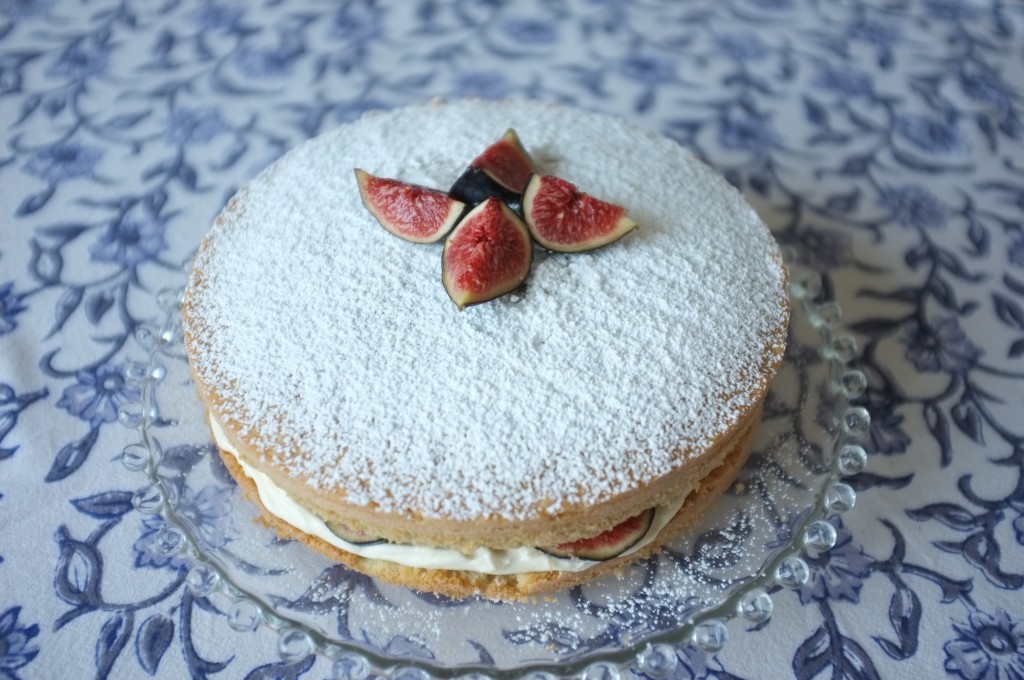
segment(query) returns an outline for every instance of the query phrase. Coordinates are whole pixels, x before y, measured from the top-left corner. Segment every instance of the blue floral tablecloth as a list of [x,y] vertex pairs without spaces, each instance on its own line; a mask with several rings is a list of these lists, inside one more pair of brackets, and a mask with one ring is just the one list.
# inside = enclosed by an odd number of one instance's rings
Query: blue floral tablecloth
[[[333,672],[326,658],[280,661],[273,631],[236,632],[184,587],[185,562],[153,549],[160,521],[131,511],[138,480],[118,462],[131,435],[117,423],[120,405],[140,399],[124,368],[144,355],[135,331],[158,312],[157,290],[176,285],[204,229],[232,191],[294,144],[373,110],[444,97],[539,98],[622,115],[673,137],[716,167],[747,196],[779,238],[819,271],[859,342],[858,363],[870,379],[863,401],[872,414],[868,469],[853,478],[859,507],[839,520],[837,547],[811,561],[807,585],[776,593],[773,621],[753,631],[732,622],[730,644],[716,654],[681,648],[675,678],[1024,678],[1024,5],[1010,1],[892,0],[886,2],[805,0],[478,2],[264,2],[0,0],[0,603],[0,678],[325,678]],[[230,541],[217,498],[197,498],[197,511]]]

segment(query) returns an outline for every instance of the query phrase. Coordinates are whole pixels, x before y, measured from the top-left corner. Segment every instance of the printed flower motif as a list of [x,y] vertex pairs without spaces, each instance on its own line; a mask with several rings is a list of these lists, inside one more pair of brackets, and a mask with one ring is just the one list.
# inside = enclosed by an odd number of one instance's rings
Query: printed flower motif
[[167,120],[165,136],[170,143],[177,145],[208,142],[229,128],[216,107],[202,107],[200,108],[183,108],[177,109],[171,113]]
[[17,621],[22,607],[14,606],[0,614],[0,675],[7,680],[19,680],[18,670],[30,663],[39,654],[39,648],[29,642],[39,634],[39,627],[36,623],[29,626],[20,626]]
[[898,117],[896,124],[896,133],[926,153],[943,154],[963,149],[965,142],[962,132],[955,122],[929,116],[913,115],[907,115]]
[[137,204],[111,223],[101,237],[90,249],[90,254],[93,260],[118,264],[125,267],[132,267],[153,258],[163,250],[166,245],[164,237],[165,222],[156,215],[150,209]]
[[738,61],[753,61],[765,57],[769,52],[769,48],[766,44],[758,35],[748,32],[738,32],[720,34],[714,38],[714,43],[720,53]]
[[982,355],[982,350],[973,343],[960,327],[956,315],[951,315],[940,318],[933,325],[923,325],[915,319],[910,320],[904,330],[902,339],[907,347],[906,356],[918,370],[925,372],[964,372],[973,366]]
[[868,435],[870,445],[867,449],[873,453],[889,455],[905,452],[911,441],[910,437],[902,427],[905,417],[896,411],[898,404],[893,395],[882,391],[869,389],[861,401],[862,405],[871,413],[871,420]]
[[203,28],[213,30],[218,30],[227,32],[236,28],[244,13],[244,8],[236,6],[212,2],[208,2],[193,12],[189,17]]
[[94,428],[104,423],[114,422],[117,418],[117,411],[123,403],[140,400],[141,396],[138,388],[126,382],[122,373],[123,365],[104,364],[92,371],[79,371],[76,375],[76,383],[65,389],[57,405],[77,417],[88,422]]
[[557,26],[551,22],[534,19],[522,19],[508,19],[502,27],[504,33],[513,40],[526,45],[546,45],[555,42],[558,37]]
[[101,149],[89,146],[73,141],[63,141],[45,149],[38,150],[30,155],[24,167],[27,173],[39,178],[46,180],[52,184],[56,184],[64,180],[90,174],[104,155]]
[[873,96],[874,92],[872,79],[868,73],[855,69],[843,66],[825,65],[820,68],[812,84],[824,89],[846,97]]
[[986,69],[973,68],[962,71],[959,78],[960,86],[966,95],[975,101],[991,105],[1000,111],[1007,111],[1011,108],[1012,92],[1005,82],[1001,78],[997,72]]
[[889,210],[891,219],[903,226],[914,228],[927,228],[944,226],[949,218],[949,211],[946,205],[927,189],[919,185],[908,185],[900,187],[887,187],[882,189],[880,199],[881,205]]
[[[195,493],[190,487],[184,486],[181,499],[176,507],[177,514],[188,521],[192,529],[196,532],[206,548],[219,549],[237,537],[232,521],[230,500],[233,488],[210,485]],[[149,516],[143,522],[142,533],[133,545],[136,567],[183,569],[188,566],[187,558],[179,554],[169,555],[162,551],[157,542],[160,530],[165,527],[165,520],[158,516]]]
[[233,487],[205,486],[199,493],[193,493],[187,486],[181,502],[176,507],[179,516],[190,521],[204,545],[214,549],[222,547],[237,537],[231,517]]
[[1016,680],[1024,677],[1024,625],[1019,621],[1014,621],[1006,611],[1000,609],[994,614],[978,611],[969,614],[967,625],[957,622],[952,625],[958,636],[944,645],[946,655],[945,668],[947,672],[956,674],[965,680]]
[[665,59],[653,57],[632,56],[625,59],[619,66],[619,73],[630,80],[649,85],[657,85],[674,81],[676,77],[676,69],[675,62]]
[[757,154],[764,154],[771,150],[777,139],[776,134],[767,120],[751,116],[726,117],[720,121],[718,139],[722,147],[730,150],[751,152]]
[[859,602],[859,592],[865,578],[870,574],[873,561],[871,557],[864,553],[863,548],[853,541],[851,533],[836,518],[837,540],[833,548],[815,557],[805,557],[810,570],[810,579],[796,591],[803,605],[818,601],[828,599],[846,600],[854,603]]
[[477,97],[485,99],[500,99],[508,96],[513,92],[513,87],[503,72],[497,71],[470,71],[461,73],[455,79],[455,89],[458,95],[465,97]]
[[882,48],[888,48],[900,41],[901,35],[897,28],[889,24],[864,18],[859,18],[848,25],[846,31],[847,38],[864,42]]
[[47,14],[54,4],[54,0],[8,0],[0,4],[0,13],[11,19],[27,18]]
[[364,1],[345,3],[335,16],[331,32],[337,37],[343,39],[349,44],[365,44],[377,38],[381,32],[381,25],[380,10],[373,3]]
[[155,569],[169,568],[176,571],[186,570],[189,564],[188,559],[180,554],[168,554],[161,550],[157,542],[160,531],[165,527],[166,522],[161,516],[149,516],[144,519],[142,525],[142,533],[132,546],[135,557],[134,566],[139,567],[147,567]]
[[71,81],[80,81],[89,77],[104,72],[109,62],[109,50],[106,46],[95,45],[83,40],[78,40],[66,49],[48,71],[48,75],[56,77],[64,77]]
[[0,336],[4,335],[13,331],[17,327],[16,316],[27,309],[22,302],[22,296],[14,292],[13,282],[7,282],[0,286]]

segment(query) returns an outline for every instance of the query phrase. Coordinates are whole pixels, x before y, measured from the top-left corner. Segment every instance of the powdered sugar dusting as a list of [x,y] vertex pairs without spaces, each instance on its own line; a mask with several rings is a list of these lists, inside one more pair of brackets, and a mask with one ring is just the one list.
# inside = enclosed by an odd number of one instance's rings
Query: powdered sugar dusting
[[[376,505],[383,511],[458,519],[497,516],[515,519],[537,516],[541,499],[552,506],[605,500],[681,465],[679,450],[699,451],[746,412],[766,346],[778,339],[785,320],[782,271],[768,230],[732,188],[672,142],[619,120],[555,106],[526,103],[462,102],[375,114],[301,145],[249,185],[196,260],[203,284],[191,284],[192,336],[203,339],[204,353],[191,357],[196,373],[232,403],[223,418],[236,420],[295,472],[310,476],[312,485],[345,492],[350,503]],[[545,172],[559,175],[599,198],[626,206],[639,228],[608,248],[575,256],[538,253],[523,292],[458,312],[441,285],[441,245],[407,244],[383,230],[361,204],[352,168],[437,188],[450,187],[468,162],[512,126]]]

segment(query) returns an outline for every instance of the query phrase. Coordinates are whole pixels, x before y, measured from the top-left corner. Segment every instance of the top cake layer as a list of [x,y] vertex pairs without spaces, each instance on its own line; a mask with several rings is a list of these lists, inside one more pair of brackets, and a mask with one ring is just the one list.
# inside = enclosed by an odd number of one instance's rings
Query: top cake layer
[[[310,141],[286,155],[240,191],[213,227],[196,260],[186,300],[186,326],[193,372],[217,403],[216,417],[228,431],[258,451],[268,464],[348,503],[390,514],[460,520],[481,518],[532,519],[573,506],[605,503],[682,467],[732,431],[762,396],[781,358],[788,313],[784,273],[770,232],[735,190],[674,142],[617,119],[558,106],[526,102],[457,102],[376,113]],[[458,312],[441,285],[441,245],[413,245],[382,230],[361,204],[352,168],[442,189],[452,185],[467,163],[511,127],[516,129],[541,172],[564,177],[588,193],[625,206],[640,228],[607,248],[578,255],[537,254],[524,291]]]

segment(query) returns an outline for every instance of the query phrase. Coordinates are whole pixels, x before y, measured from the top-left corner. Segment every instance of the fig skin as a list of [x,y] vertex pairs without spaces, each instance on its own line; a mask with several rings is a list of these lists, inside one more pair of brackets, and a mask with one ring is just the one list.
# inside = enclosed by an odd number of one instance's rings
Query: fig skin
[[[442,282],[449,296],[461,312],[465,307],[488,301],[509,293],[520,287],[528,275],[533,262],[533,246],[528,229],[519,216],[497,198],[491,197],[474,208],[463,217],[446,239],[442,256]],[[496,261],[493,249],[496,244],[518,252],[505,252],[506,256],[515,255],[522,259],[517,264],[513,262],[513,274],[487,283],[481,289],[473,291],[463,278],[475,278],[475,265]],[[476,261],[459,263],[459,256],[476,257]],[[481,255],[479,248],[484,244],[491,249]],[[477,229],[477,239],[473,239],[473,229]],[[481,229],[490,229],[489,233],[481,233]],[[499,260],[500,264],[509,264],[503,260]],[[461,243],[460,239],[470,239]]]
[[454,199],[468,205],[475,206],[485,201],[489,198],[494,197],[507,205],[519,215],[523,215],[522,200],[522,194],[513,192],[500,184],[485,172],[477,168],[469,167],[460,176],[449,190],[448,194]]
[[[466,212],[466,204],[439,190],[408,183],[399,180],[375,176],[356,167],[354,171],[363,204],[383,228],[393,235],[410,242],[422,244],[438,242],[450,232]],[[374,198],[371,194],[372,183],[386,183],[391,189],[405,192],[405,202],[414,209],[424,210],[432,206],[445,211],[442,219],[438,220],[436,215],[422,214],[421,219],[432,218],[436,226],[420,235],[416,233],[420,226],[416,224],[416,214],[407,216],[402,224],[391,220],[376,207]],[[429,199],[429,204],[425,206],[423,198]]]
[[535,171],[533,162],[514,129],[509,128],[504,135],[473,160],[448,191],[450,196],[462,202],[473,205],[479,204],[492,196],[496,197],[522,216],[522,195],[530,178]]
[[[585,252],[605,246],[618,240],[637,227],[637,223],[628,217],[623,207],[607,202],[581,191],[574,184],[556,176],[535,174],[529,182],[523,196],[523,215],[532,236],[537,243],[548,250],[565,253]],[[555,227],[561,228],[573,208],[576,213],[587,212],[594,219],[603,219],[609,224],[593,235],[570,242],[553,240],[544,235],[553,226],[539,223],[547,216],[538,214],[538,202],[553,201],[557,209],[555,219],[560,220]]]
[[[650,508],[637,515],[628,519],[611,529],[596,536],[553,546],[539,547],[541,551],[556,557],[565,558],[573,558],[597,561],[605,561],[617,557],[640,542],[647,533],[652,525],[655,513],[655,508]],[[637,524],[631,530],[611,543],[605,543],[611,536],[625,525],[632,523]]]
[[362,532],[356,531],[340,523],[325,520],[325,524],[329,530],[339,538],[354,545],[371,545],[387,542],[383,538],[367,535]]

